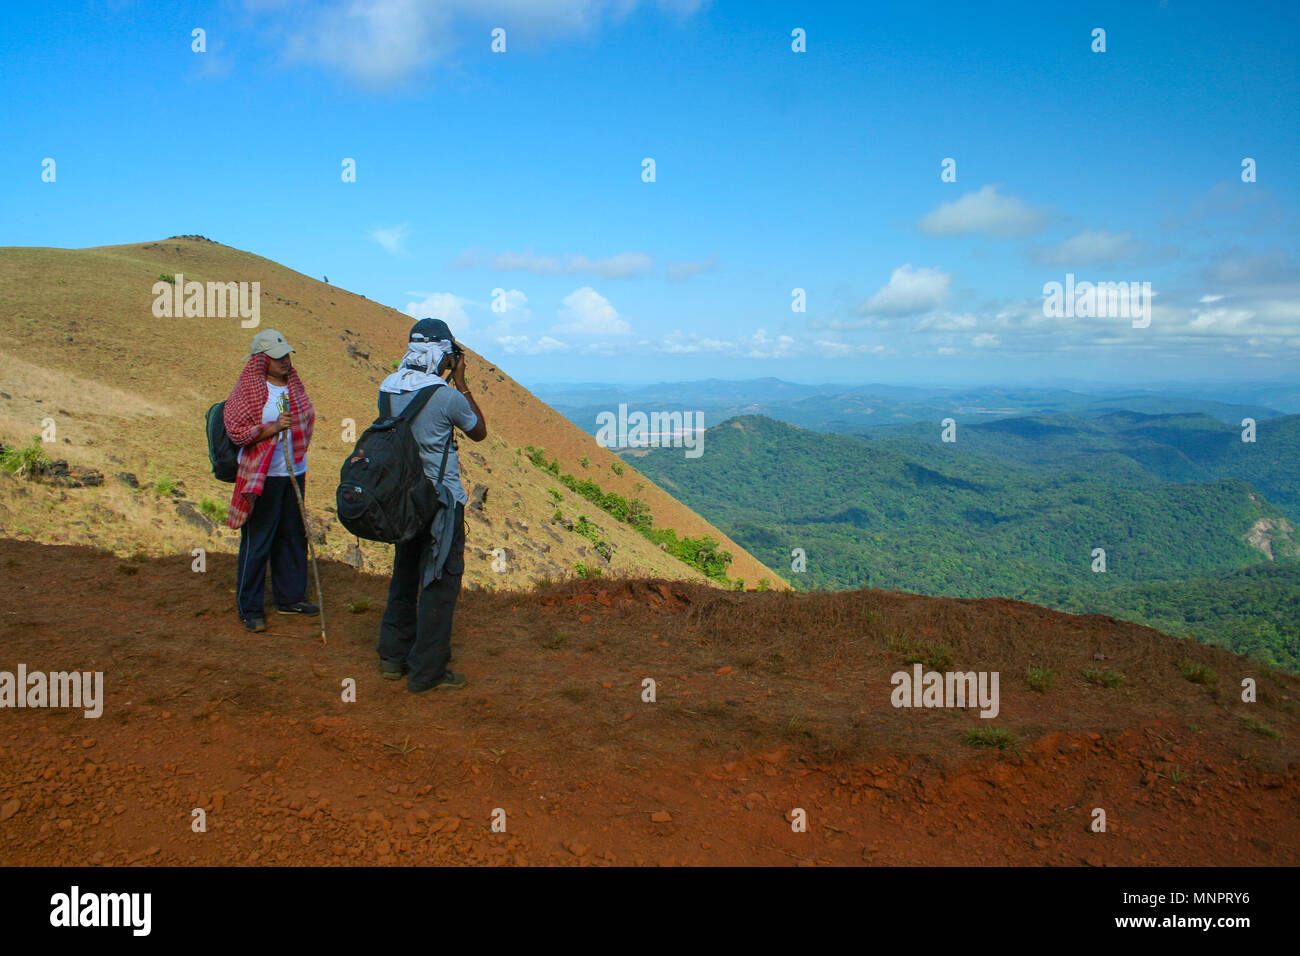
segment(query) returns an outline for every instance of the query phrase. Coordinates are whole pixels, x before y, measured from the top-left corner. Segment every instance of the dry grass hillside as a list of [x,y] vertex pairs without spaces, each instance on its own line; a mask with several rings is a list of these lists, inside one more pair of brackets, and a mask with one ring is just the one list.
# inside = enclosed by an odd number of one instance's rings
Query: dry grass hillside
[[[343,421],[353,419],[358,435],[374,417],[377,385],[402,352],[411,317],[247,252],[195,237],[80,250],[0,247],[0,443],[21,447],[53,422],[54,441],[43,446],[51,458],[103,474],[103,481],[5,482],[0,495],[0,536],[51,543],[87,544],[121,554],[173,555],[197,548],[233,552],[239,536],[212,519],[229,502],[231,487],[210,477],[202,417],[209,404],[225,398],[238,375],[252,335],[260,329],[278,328],[298,350],[294,360],[316,405],[318,417],[308,480],[308,505],[320,553],[369,570],[385,571],[392,549],[355,541],[330,513],[339,465],[353,443],[343,440]],[[704,582],[703,575],[569,489],[527,459],[520,448],[538,446],[567,473],[648,505],[656,526],[690,537],[711,536],[735,557],[727,575],[754,587],[764,578],[780,589],[785,583],[736,544],[471,350],[468,380],[490,423],[490,436],[480,444],[461,440],[462,478],[476,501],[467,511],[467,585],[516,587],[573,576],[579,563],[613,577],[645,576]],[[155,318],[153,285],[165,274],[190,282],[260,282],[260,326],[242,329],[239,317]],[[571,527],[584,514],[594,526],[586,538]],[[505,549],[505,571],[493,570],[493,549]],[[596,551],[595,539],[608,544],[609,559]]]

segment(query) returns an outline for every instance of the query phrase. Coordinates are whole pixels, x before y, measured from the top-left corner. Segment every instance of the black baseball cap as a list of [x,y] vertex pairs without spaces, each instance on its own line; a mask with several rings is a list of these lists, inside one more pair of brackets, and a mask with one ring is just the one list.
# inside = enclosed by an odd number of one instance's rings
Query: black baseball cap
[[408,342],[448,341],[455,343],[454,336],[444,320],[432,318],[422,318],[412,328],[409,335]]

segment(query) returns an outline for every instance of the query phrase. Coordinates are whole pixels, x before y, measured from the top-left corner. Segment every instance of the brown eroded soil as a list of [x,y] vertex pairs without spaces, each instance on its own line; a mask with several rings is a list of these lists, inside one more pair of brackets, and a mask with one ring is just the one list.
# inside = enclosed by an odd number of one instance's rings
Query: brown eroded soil
[[[83,548],[0,540],[0,670],[103,670],[106,704],[99,720],[57,709],[0,709],[0,864],[1013,864],[1294,865],[1300,857],[1297,682],[1227,653],[1102,617],[1073,617],[1006,600],[959,601],[871,591],[821,595],[728,592],[681,582],[587,581],[529,593],[465,591],[457,614],[454,667],[470,675],[468,688],[415,695],[379,676],[373,646],[387,581],[334,562],[322,566],[330,642],[322,646],[317,620],[271,614],[266,634],[247,635],[233,614],[233,558],[210,554],[206,574],[191,572],[189,558],[133,561]],[[975,709],[894,709],[889,678],[914,656],[933,657],[947,650],[955,670],[998,670],[1002,712],[983,721]],[[973,746],[964,734],[992,725],[1015,734],[1007,749]],[[1176,664],[1187,659],[1213,668],[1213,683],[1189,683]],[[1047,692],[1032,691],[1023,676],[1030,663],[1055,671]],[[1082,679],[1084,669],[1114,670],[1125,682],[1112,689]],[[1258,680],[1259,703],[1241,703],[1239,686],[1247,675]],[[787,816],[797,807],[807,812],[807,832],[794,832]],[[656,680],[657,702],[641,701],[644,678]],[[1106,811],[1106,833],[1091,831],[1094,807]],[[206,812],[207,832],[191,831],[193,809]],[[344,679],[355,679],[356,702],[342,701]],[[504,811],[506,833],[490,829],[495,809]]]

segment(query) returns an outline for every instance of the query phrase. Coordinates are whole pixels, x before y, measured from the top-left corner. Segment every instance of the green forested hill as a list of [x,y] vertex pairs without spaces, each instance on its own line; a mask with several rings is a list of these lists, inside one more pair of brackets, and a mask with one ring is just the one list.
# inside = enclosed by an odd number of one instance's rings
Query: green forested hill
[[[1123,600],[1138,608],[1141,589],[1163,582],[1161,620],[1176,621],[1178,588],[1191,581],[1204,592],[1218,574],[1268,563],[1263,551],[1245,540],[1252,528],[1280,560],[1298,554],[1286,516],[1252,485],[1236,478],[1164,480],[1138,461],[1113,433],[1121,426],[1156,429],[1149,416],[1119,417],[1109,426],[1058,416],[964,427],[953,444],[911,431],[873,438],[812,432],[757,416],[738,417],[707,431],[702,458],[687,460],[679,449],[658,449],[634,457],[639,469],[724,530],[769,566],[790,569],[792,549],[803,548],[808,571],[789,575],[797,586],[815,588],[877,587],[951,596],[1008,596],[1123,617]],[[1185,460],[1193,468],[1229,469],[1231,451],[1204,447],[1189,436],[1199,432],[1182,420],[1160,422],[1158,447],[1170,450],[1166,470]],[[1105,549],[1106,572],[1093,571],[1095,547]]]
[[916,425],[872,432],[871,438],[911,454],[929,457],[912,446],[916,442],[946,450],[964,449],[1031,466],[1121,480],[1202,482],[1235,477],[1251,484],[1294,522],[1300,522],[1300,414],[1257,421],[1254,442],[1242,442],[1242,428],[1202,414],[1149,415],[1128,411],[1119,411],[1088,419],[1065,415],[1016,417],[958,427],[956,444],[941,444],[939,425]]

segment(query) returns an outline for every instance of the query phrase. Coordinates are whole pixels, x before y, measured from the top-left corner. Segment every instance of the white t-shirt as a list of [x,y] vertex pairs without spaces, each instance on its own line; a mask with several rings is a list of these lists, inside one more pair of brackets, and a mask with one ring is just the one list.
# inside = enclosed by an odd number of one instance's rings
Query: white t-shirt
[[[287,402],[288,387],[277,385],[268,381],[268,398],[263,410],[262,423],[277,422],[279,415],[279,400],[282,395]],[[275,442],[267,477],[287,477],[289,473],[286,466],[283,443],[278,433],[274,438]],[[301,463],[295,466],[295,474],[300,475],[305,473],[308,467],[305,453]],[[292,445],[292,432],[283,433]],[[241,462],[244,448],[240,448],[238,457]]]

